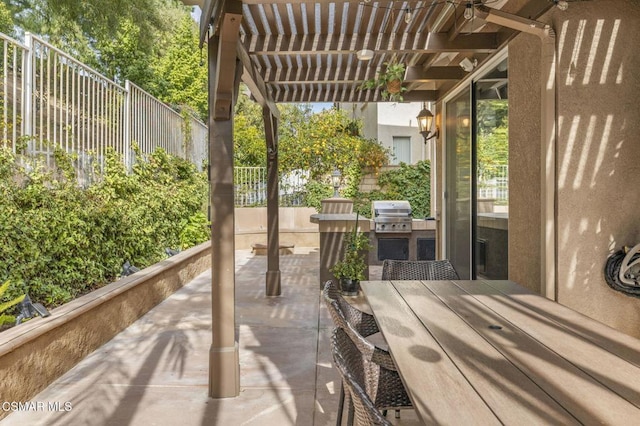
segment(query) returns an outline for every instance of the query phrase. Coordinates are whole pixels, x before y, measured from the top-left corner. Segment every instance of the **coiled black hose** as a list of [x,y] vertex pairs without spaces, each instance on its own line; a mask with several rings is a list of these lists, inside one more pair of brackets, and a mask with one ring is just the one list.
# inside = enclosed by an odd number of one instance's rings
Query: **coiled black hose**
[[[604,271],[604,277],[607,284],[614,290],[636,297],[640,297],[640,285],[630,285],[621,281],[619,277],[620,270],[624,259],[628,252],[628,247],[623,247],[623,248],[615,252],[609,256],[605,264]],[[640,257],[640,253],[636,253],[631,259],[631,263]]]

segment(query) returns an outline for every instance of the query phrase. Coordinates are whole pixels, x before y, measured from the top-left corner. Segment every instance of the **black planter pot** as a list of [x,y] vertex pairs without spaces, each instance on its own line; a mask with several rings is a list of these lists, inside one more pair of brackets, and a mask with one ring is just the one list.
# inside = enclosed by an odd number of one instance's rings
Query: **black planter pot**
[[355,296],[358,294],[360,286],[358,280],[354,280],[349,278],[340,278],[340,287],[342,295],[349,296]]

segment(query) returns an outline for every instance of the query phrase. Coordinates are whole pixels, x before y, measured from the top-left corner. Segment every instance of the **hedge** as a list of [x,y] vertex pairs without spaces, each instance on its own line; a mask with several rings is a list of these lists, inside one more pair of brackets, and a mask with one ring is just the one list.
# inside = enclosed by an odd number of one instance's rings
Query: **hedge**
[[0,148],[0,283],[9,280],[14,284],[2,299],[7,300],[27,292],[34,301],[53,307],[115,280],[120,274],[125,260],[140,268],[153,264],[166,257],[165,248],[184,249],[210,239],[210,229],[205,216],[208,188],[206,177],[187,161],[169,155],[159,148],[145,161],[137,161],[131,172],[127,172],[120,157],[112,149],[105,153],[105,167],[96,184],[84,189],[78,186],[73,165],[76,159],[60,150],[55,151],[55,169],[47,168],[39,160],[28,160],[6,148]]

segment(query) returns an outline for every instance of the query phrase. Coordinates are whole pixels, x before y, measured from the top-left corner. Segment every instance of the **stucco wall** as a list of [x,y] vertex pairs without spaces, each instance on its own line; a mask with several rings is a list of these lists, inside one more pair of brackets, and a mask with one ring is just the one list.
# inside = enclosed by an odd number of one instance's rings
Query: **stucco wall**
[[[611,250],[640,242],[640,212],[637,208],[640,195],[640,55],[635,47],[640,43],[640,8],[637,1],[611,0],[597,0],[589,2],[571,2],[567,11],[562,12],[555,8],[540,20],[550,22],[556,31],[558,44],[557,105],[558,134],[556,155],[557,195],[557,293],[559,302],[633,336],[640,337],[640,300],[611,290],[603,279],[603,266]],[[510,275],[516,282],[523,278],[515,275],[518,267],[526,271],[535,269],[537,250],[531,250],[527,258],[523,248],[535,239],[526,236],[526,229],[536,230],[536,224],[526,225],[523,211],[527,203],[533,208],[537,208],[535,184],[538,180],[535,170],[530,171],[532,177],[523,182],[527,160],[538,166],[540,154],[526,144],[540,144],[527,127],[538,120],[539,112],[527,108],[527,97],[536,105],[533,88],[538,87],[539,64],[534,50],[540,43],[532,36],[520,35],[509,47],[510,105],[510,143],[514,156],[510,160],[510,234]],[[533,184],[533,192],[528,202],[525,197]],[[511,216],[512,212],[522,216]]]
[[[381,144],[393,152],[393,137],[410,137],[411,153],[410,163],[413,164],[421,160],[430,158],[428,157],[429,152],[426,147],[417,127],[386,125],[379,124],[378,129],[378,139]],[[415,119],[414,119],[414,126],[416,121]]]
[[509,195],[509,230],[508,237],[509,257],[508,278],[540,294],[541,287],[540,239],[541,231],[541,170],[540,166],[541,144],[541,121],[540,58],[541,52],[539,39],[531,35],[519,35],[509,46]]
[[407,136],[411,138],[411,163],[430,158],[430,151],[424,147],[423,138],[419,133],[416,118],[422,108],[422,104],[418,102],[400,103],[384,102],[386,103],[367,103],[363,104],[343,103],[341,107],[363,121],[363,134],[364,138],[376,139],[385,147],[392,149],[394,136]]

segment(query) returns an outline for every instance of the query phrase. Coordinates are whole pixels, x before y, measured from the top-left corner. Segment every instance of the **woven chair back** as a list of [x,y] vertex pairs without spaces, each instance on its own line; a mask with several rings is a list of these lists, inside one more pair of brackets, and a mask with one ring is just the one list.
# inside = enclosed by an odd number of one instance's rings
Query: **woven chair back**
[[362,355],[351,339],[344,330],[338,327],[334,331],[332,338],[332,347],[334,362],[342,378],[345,388],[349,394],[353,403],[355,418],[355,424],[358,426],[381,425],[385,426],[391,424],[380,412],[365,390],[367,387],[366,383],[367,379],[365,371],[366,371],[368,362],[364,359]]
[[459,276],[452,265],[449,260],[419,261],[407,261],[386,259],[383,263],[382,274],[382,280],[458,280]]

